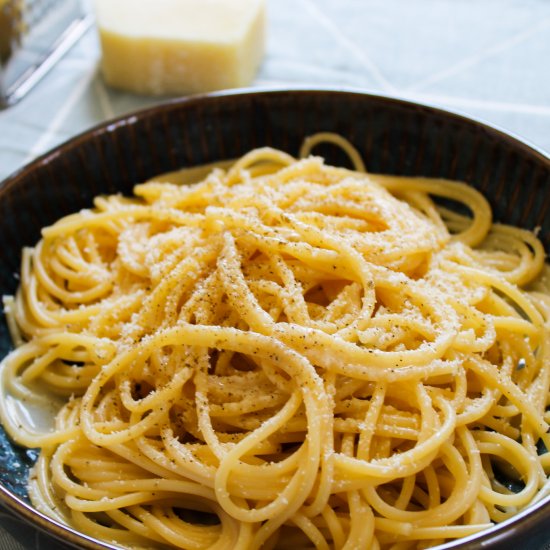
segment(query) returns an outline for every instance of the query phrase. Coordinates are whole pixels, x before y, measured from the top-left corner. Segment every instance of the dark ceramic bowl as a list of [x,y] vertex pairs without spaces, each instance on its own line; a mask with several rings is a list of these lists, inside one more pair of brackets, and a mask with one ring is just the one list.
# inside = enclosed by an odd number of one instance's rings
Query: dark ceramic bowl
[[[130,193],[134,183],[171,170],[239,156],[255,147],[269,145],[296,154],[304,136],[321,131],[337,132],[349,138],[362,153],[371,172],[432,176],[463,180],[480,189],[491,202],[497,220],[531,229],[538,227],[545,246],[550,248],[550,158],[507,134],[483,124],[449,112],[400,100],[354,92],[322,90],[276,90],[261,92],[221,93],[177,100],[103,124],[77,137],[35,161],[2,183],[0,187],[0,295],[13,293],[17,284],[21,247],[36,243],[42,227],[69,213],[91,205],[93,196],[104,193]],[[26,489],[28,470],[37,455],[14,446],[2,432],[0,436],[0,500],[17,513],[57,538],[76,546],[96,549],[113,547],[90,539],[37,513],[29,504]],[[550,502],[545,500],[506,522],[475,536],[448,544],[446,548],[542,548],[550,542],[547,518],[550,514]],[[0,325],[0,356],[4,356],[11,346],[4,321]],[[347,163],[340,153],[329,148],[315,150],[334,163]]]

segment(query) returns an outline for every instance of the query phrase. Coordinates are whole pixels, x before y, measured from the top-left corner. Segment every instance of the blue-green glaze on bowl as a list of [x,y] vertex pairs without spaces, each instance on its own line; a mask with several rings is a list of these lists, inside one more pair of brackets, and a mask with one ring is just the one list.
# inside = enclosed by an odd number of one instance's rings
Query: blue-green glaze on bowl
[[[304,137],[319,131],[337,132],[347,137],[363,155],[371,172],[440,177],[466,181],[482,191],[491,202],[496,220],[531,229],[538,228],[546,248],[550,251],[550,157],[499,130],[456,114],[401,100],[351,91],[294,89],[210,94],[177,100],[105,123],[77,137],[33,162],[0,184],[0,294],[11,294],[16,290],[21,248],[35,243],[40,235],[40,228],[69,213],[91,206],[93,197],[99,194],[120,192],[129,194],[134,184],[161,173],[223,159],[235,158],[256,147],[269,145],[296,154]],[[69,544],[86,548],[112,548],[57,524],[39,514],[29,506],[25,482],[36,453],[15,447],[0,430],[0,501],[37,526]],[[447,548],[473,549],[542,548],[550,542],[550,534],[546,526],[550,503],[543,501],[512,519],[480,534],[448,544]],[[347,163],[341,153],[329,147],[315,150],[333,164]],[[4,320],[0,324],[0,356],[4,357],[11,345]]]
[[26,502],[29,502],[27,491],[27,485],[26,481],[28,477],[30,469],[35,462],[38,456],[38,451],[34,449],[30,449],[22,448],[13,444],[2,429],[0,432],[0,484],[9,491],[22,499]]

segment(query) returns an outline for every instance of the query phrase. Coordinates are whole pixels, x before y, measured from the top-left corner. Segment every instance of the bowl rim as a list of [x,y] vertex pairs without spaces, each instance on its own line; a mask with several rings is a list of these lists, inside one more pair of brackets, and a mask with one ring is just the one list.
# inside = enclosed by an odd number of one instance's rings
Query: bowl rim
[[[170,98],[159,98],[159,103],[143,108],[139,108],[96,124],[62,142],[21,166],[0,182],[0,195],[6,191],[29,173],[52,162],[61,155],[102,134],[112,132],[120,127],[132,125],[142,119],[146,119],[182,107],[188,108],[225,98],[258,96],[305,95],[326,94],[343,97],[363,97],[367,101],[380,102],[385,105],[398,105],[408,109],[421,109],[439,116],[480,130],[536,159],[550,170],[550,153],[520,136],[480,117],[474,117],[458,109],[446,108],[428,101],[417,100],[403,95],[384,93],[357,87],[322,85],[278,85],[237,88]],[[57,540],[75,547],[93,550],[104,549],[115,550],[120,548],[85,534],[48,516],[21,498],[0,482],[0,502],[22,519]],[[547,512],[543,509],[550,503],[550,488],[546,496],[504,521],[474,534],[447,542],[434,548],[443,550],[462,547],[472,543],[479,545],[493,544],[499,539],[506,536],[506,528],[523,520],[539,523]]]
[[94,136],[113,131],[120,127],[131,125],[141,118],[148,118],[157,114],[184,106],[208,102],[227,97],[275,96],[289,93],[301,95],[328,94],[333,95],[362,97],[387,104],[399,105],[411,109],[424,109],[442,117],[475,127],[535,157],[550,167],[550,152],[519,135],[481,117],[470,115],[459,109],[447,108],[429,101],[416,100],[403,95],[385,93],[352,86],[331,86],[286,85],[282,86],[269,86],[247,87],[215,91],[171,98],[160,99],[158,104],[133,110],[98,123],[67,139],[22,165],[0,182],[0,192],[11,185],[27,173],[42,165],[48,164],[67,151],[76,147],[82,142]]

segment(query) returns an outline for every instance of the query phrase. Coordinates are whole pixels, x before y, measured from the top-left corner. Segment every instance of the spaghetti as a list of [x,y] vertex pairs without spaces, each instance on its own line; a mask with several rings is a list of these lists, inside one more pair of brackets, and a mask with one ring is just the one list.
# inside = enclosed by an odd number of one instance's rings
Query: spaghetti
[[[544,494],[550,460],[539,448],[548,444],[550,294],[532,285],[544,268],[544,250],[532,232],[492,223],[489,204],[476,190],[458,182],[364,174],[359,154],[341,138],[319,134],[305,142],[300,160],[270,148],[254,150],[224,169],[216,168],[189,186],[157,180],[135,186],[135,197],[98,196],[94,209],[73,214],[44,229],[41,242],[23,252],[20,289],[4,303],[16,348],[1,363],[0,415],[6,430],[18,444],[42,449],[28,486],[35,508],[91,536],[126,547],[233,548],[423,548],[472,534],[509,517]],[[331,167],[310,153],[320,140],[343,146],[358,170]],[[53,426],[38,425],[31,416],[58,402]],[[471,211],[468,217],[447,205],[454,202]]]

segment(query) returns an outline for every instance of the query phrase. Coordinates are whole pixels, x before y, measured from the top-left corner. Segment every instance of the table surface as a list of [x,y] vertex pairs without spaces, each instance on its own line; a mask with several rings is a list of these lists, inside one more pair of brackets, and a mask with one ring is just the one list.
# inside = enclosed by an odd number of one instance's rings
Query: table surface
[[[548,153],[550,147],[550,1],[543,0],[268,0],[268,35],[266,56],[253,87],[297,85],[353,87],[432,104],[478,118],[512,133]],[[102,80],[98,67],[100,50],[93,27],[21,103],[0,112],[0,181],[27,162],[58,144],[100,122],[136,109],[158,103],[161,99],[141,97],[109,89]],[[61,546],[24,525],[8,513],[0,513],[0,549],[57,549]]]

